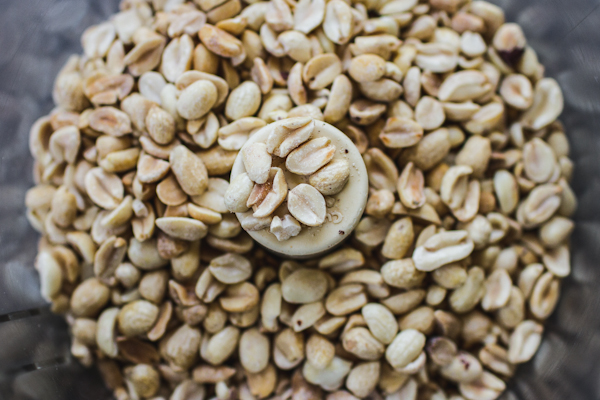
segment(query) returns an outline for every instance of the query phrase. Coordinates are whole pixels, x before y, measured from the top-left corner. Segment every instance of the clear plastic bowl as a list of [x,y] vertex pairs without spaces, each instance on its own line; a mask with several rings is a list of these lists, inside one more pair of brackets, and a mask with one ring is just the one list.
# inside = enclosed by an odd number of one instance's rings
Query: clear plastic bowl
[[[31,174],[32,162],[27,145],[29,128],[36,119],[52,110],[51,91],[54,78],[70,53],[81,53],[80,35],[87,26],[103,21],[118,10],[118,0],[1,0],[0,5],[0,400],[102,400],[111,398],[111,393],[104,387],[96,368],[85,369],[70,356],[67,326],[61,317],[52,315],[39,293],[39,281],[33,266],[38,236],[28,224],[23,203],[25,192],[33,183]],[[555,77],[563,88],[566,106],[562,118],[571,141],[571,156],[576,164],[573,185],[580,203],[576,217],[577,227],[572,238],[573,273],[564,283],[559,307],[548,322],[543,342],[534,360],[519,368],[503,399],[576,400],[600,399],[600,265],[600,87],[600,0],[491,0],[506,11],[507,19],[521,24],[550,76]]]

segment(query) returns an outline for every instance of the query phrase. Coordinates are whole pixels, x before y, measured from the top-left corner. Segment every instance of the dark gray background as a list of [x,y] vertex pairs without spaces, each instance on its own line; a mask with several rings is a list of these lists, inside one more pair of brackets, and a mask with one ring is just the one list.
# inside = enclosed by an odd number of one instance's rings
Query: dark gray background
[[[78,39],[86,27],[106,19],[118,9],[118,0],[0,0],[0,399],[15,400],[79,400],[106,400],[111,394],[103,387],[95,369],[87,370],[71,359],[66,325],[61,318],[50,314],[39,292],[37,275],[32,266],[36,251],[37,234],[28,226],[23,201],[25,192],[33,183],[31,176],[32,161],[27,146],[29,128],[35,120],[52,109],[51,93],[53,80],[69,54],[82,52]],[[573,186],[580,200],[576,229],[573,239],[573,274],[565,283],[559,307],[549,322],[543,344],[534,360],[518,370],[519,377],[513,381],[506,399],[567,400],[600,399],[600,97],[600,0],[492,0],[505,9],[509,20],[518,22],[523,26],[529,41],[547,67],[547,75],[557,78],[565,93],[566,109],[561,118],[566,125],[576,166]]]

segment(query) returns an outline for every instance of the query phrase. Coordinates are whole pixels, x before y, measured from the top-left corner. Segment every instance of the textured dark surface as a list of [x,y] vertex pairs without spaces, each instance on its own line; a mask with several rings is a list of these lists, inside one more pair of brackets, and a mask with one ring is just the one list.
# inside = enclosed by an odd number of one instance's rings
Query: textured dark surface
[[[32,265],[36,250],[37,234],[27,225],[23,203],[25,191],[33,184],[30,171],[32,164],[27,145],[29,127],[38,117],[52,110],[51,92],[53,79],[70,53],[81,52],[79,38],[85,27],[104,20],[118,9],[118,0],[0,0],[0,400],[103,400],[111,398],[94,369],[87,370],[70,359],[67,329],[61,318],[50,314],[38,290],[39,281]],[[520,368],[505,399],[566,400],[600,400],[600,218],[600,0],[493,0],[505,9],[509,20],[518,22],[523,26],[529,41],[547,68],[547,75],[557,78],[565,93],[566,107],[561,119],[566,125],[576,169],[573,186],[581,202],[576,217],[578,225],[573,237],[573,275],[566,280],[558,309],[549,321],[540,351],[532,362]]]

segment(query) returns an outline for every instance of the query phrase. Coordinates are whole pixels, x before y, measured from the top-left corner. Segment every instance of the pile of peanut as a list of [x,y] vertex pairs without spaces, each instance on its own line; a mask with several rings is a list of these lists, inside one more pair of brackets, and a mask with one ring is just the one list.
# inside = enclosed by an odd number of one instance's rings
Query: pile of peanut
[[[87,29],[82,38],[84,55],[71,57],[57,78],[53,92],[56,108],[32,127],[30,138],[36,184],[26,195],[27,217],[42,236],[36,261],[42,294],[56,312],[65,315],[73,335],[71,354],[86,366],[96,365],[117,400],[271,399],[276,400],[492,400],[498,398],[518,365],[531,359],[539,347],[545,322],[558,302],[561,280],[571,273],[569,242],[577,201],[569,184],[573,169],[564,128],[557,120],[563,108],[562,92],[555,80],[548,78],[518,24],[506,23],[501,8],[480,0],[269,0],[122,0],[120,12],[109,21]],[[292,237],[302,223],[309,227],[323,221],[323,212],[295,207],[293,191],[275,189],[281,170],[260,164],[247,173],[247,182],[228,181],[237,154],[252,134],[276,120],[300,129],[322,120],[345,132],[363,156],[371,186],[365,214],[348,241],[327,256],[301,261],[280,259],[257,247],[232,211],[247,211],[256,227],[281,204],[291,213],[267,224],[272,233]],[[331,179],[341,168],[335,169],[306,185],[314,196],[344,195],[344,179]],[[307,138],[279,154],[303,175],[312,177],[330,166],[326,156],[308,171],[291,154],[313,144]],[[275,153],[280,147],[249,149],[245,157]]]

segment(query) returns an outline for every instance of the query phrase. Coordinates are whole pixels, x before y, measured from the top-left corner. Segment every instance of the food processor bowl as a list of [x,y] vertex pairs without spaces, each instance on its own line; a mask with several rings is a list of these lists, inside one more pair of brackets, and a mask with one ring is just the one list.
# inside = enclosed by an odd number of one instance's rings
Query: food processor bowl
[[[33,122],[53,108],[51,95],[54,78],[71,53],[81,53],[80,36],[86,27],[101,22],[117,11],[119,0],[0,0],[0,400],[109,400],[113,395],[104,385],[96,368],[83,368],[70,354],[68,328],[62,317],[53,315],[39,293],[39,279],[33,266],[39,236],[29,225],[25,215],[24,197],[27,189],[33,185],[32,171],[33,161],[28,150],[28,132]],[[536,50],[548,76],[556,78],[562,87],[565,99],[565,110],[561,117],[569,137],[575,169],[572,185],[579,199],[579,208],[575,217],[576,228],[572,238],[572,275],[564,281],[559,305],[547,323],[542,344],[533,360],[520,367],[501,398],[511,400],[587,400],[600,399],[600,198],[600,0],[490,0],[505,10],[508,21],[517,22],[523,27],[530,45]]]

